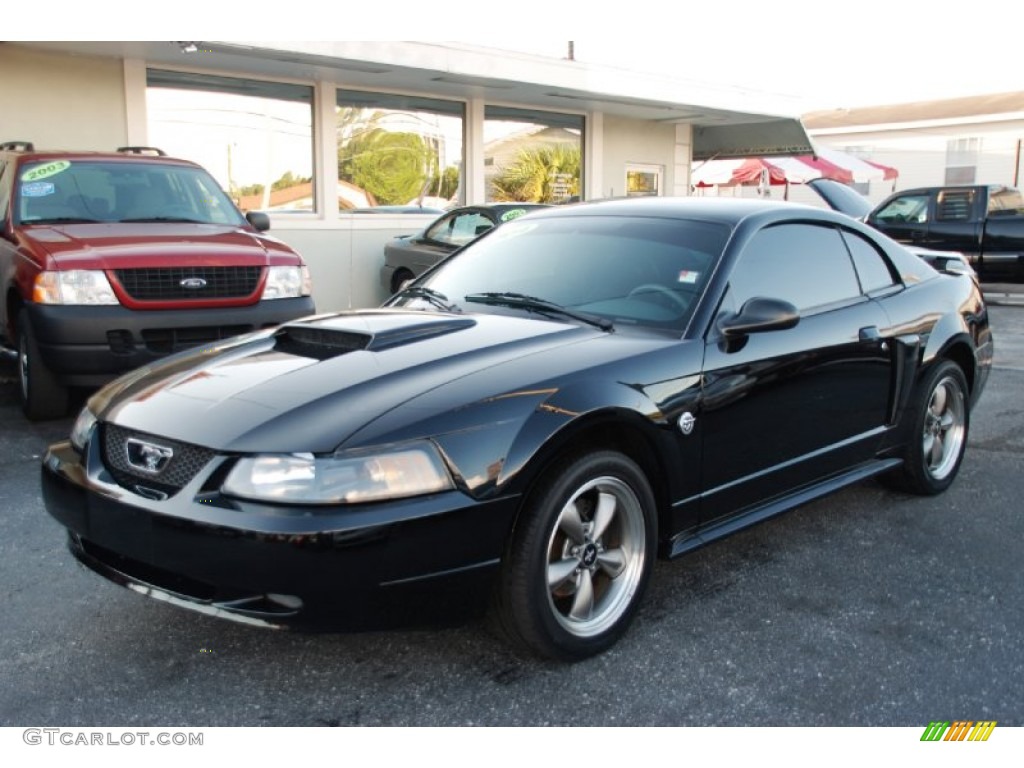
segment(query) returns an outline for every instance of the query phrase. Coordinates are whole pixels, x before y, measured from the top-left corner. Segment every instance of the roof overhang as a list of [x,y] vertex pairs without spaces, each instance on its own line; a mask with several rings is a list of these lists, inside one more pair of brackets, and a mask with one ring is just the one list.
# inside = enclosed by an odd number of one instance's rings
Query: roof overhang
[[682,123],[695,126],[694,158],[806,153],[813,150],[798,118],[777,115],[778,96],[745,89],[587,64],[582,62],[455,43],[391,42],[152,41],[144,42],[23,42],[15,44],[71,54],[141,59],[149,66],[295,80],[336,82],[344,87],[465,99],[480,98],[496,103],[572,112],[600,111],[605,114],[664,123]]

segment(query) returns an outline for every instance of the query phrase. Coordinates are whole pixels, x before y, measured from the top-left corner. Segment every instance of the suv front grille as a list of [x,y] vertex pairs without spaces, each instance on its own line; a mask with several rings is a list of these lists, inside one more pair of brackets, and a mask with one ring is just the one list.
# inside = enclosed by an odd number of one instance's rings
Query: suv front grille
[[263,267],[255,266],[227,267],[195,267],[146,268],[114,270],[115,276],[127,294],[137,301],[201,300],[249,297],[257,290]]
[[[215,455],[214,451],[198,446],[130,430],[111,424],[104,424],[102,435],[102,457],[104,465],[119,485],[133,491],[139,486],[172,495],[176,493],[196,476],[210,461]],[[127,446],[131,438],[172,451],[172,455],[159,472],[151,473],[138,468],[129,462]]]

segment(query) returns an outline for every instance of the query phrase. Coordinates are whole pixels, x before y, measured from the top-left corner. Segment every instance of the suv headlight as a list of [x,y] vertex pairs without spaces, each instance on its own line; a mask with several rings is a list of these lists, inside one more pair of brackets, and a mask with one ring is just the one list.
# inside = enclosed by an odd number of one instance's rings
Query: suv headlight
[[294,298],[311,295],[311,280],[308,267],[304,266],[271,266],[268,270],[267,277],[262,296],[263,299]]
[[34,280],[33,293],[33,302],[40,304],[82,305],[115,305],[119,303],[106,275],[102,270],[71,270],[67,271],[48,271],[38,274]]
[[431,442],[422,441],[367,451],[342,453],[326,457],[316,457],[311,454],[287,454],[244,457],[237,462],[222,485],[222,492],[227,495],[262,501],[283,502],[297,504],[335,504],[358,503],[401,498],[439,492],[453,488],[453,483],[437,450]]

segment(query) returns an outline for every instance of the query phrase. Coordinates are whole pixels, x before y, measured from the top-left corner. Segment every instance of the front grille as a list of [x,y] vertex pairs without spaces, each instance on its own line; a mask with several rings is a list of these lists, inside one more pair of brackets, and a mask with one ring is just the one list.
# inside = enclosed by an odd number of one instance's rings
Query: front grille
[[[147,268],[115,270],[115,276],[125,291],[131,298],[140,301],[201,300],[250,297],[257,290],[263,267],[255,266],[225,267],[195,267]],[[199,280],[205,283],[201,288],[194,285]]]
[[148,329],[141,331],[141,335],[147,350],[155,354],[164,355],[183,350],[203,344],[217,341],[250,332],[256,329],[251,325],[233,325],[231,326],[209,326],[182,328]]
[[[194,445],[130,430],[111,424],[103,424],[102,455],[104,465],[119,485],[133,491],[139,486],[161,492],[169,496],[176,493],[196,476],[210,461],[215,455],[214,451]],[[171,450],[173,454],[161,470],[154,474],[138,469],[129,462],[127,449],[128,441],[133,438]]]

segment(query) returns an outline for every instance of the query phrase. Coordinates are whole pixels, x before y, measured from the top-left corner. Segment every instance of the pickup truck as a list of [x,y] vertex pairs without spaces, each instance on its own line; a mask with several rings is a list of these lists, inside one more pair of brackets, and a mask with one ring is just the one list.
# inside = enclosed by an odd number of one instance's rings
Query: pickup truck
[[981,280],[991,282],[1024,282],[1024,199],[1018,190],[1010,187],[990,185],[986,186],[953,186],[920,188],[901,191],[890,196],[867,215],[865,222],[899,242],[939,251],[959,251],[968,258]]
[[7,142],[0,145],[0,340],[15,348],[22,408],[29,420],[56,418],[67,413],[72,387],[94,387],[128,371],[184,349],[285,322],[315,312],[308,269],[294,249],[263,233],[270,225],[265,213],[242,215],[212,177],[201,167],[151,148],[126,147],[114,152],[37,151],[30,142]]

